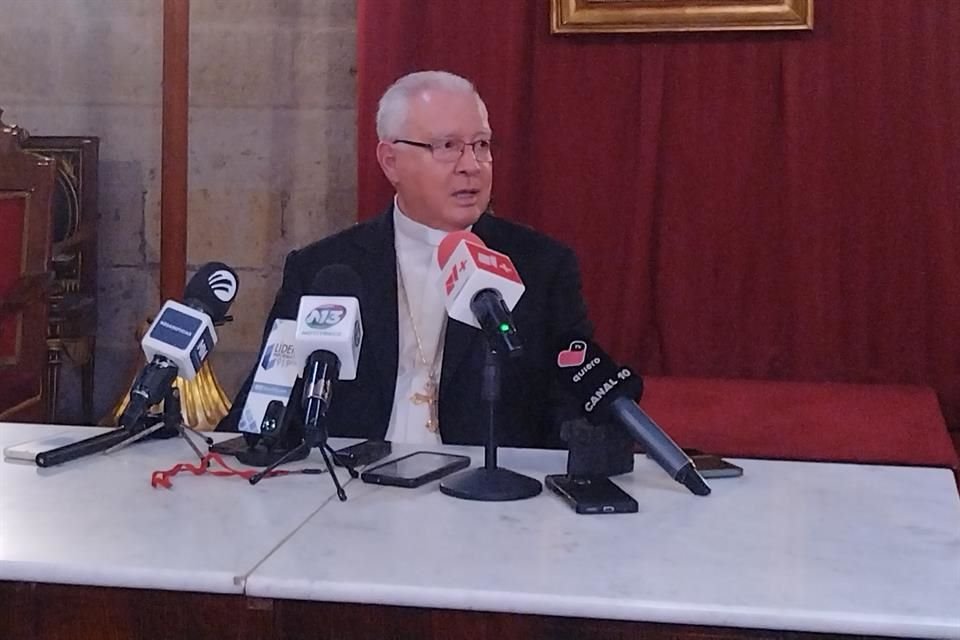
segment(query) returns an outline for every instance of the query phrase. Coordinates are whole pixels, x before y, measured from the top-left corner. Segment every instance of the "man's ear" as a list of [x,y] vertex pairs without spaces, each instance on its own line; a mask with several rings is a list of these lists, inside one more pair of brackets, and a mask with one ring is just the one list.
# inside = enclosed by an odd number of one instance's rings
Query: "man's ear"
[[378,143],[376,151],[377,159],[383,173],[390,183],[395,186],[399,180],[396,167],[397,157],[393,145],[382,141]]

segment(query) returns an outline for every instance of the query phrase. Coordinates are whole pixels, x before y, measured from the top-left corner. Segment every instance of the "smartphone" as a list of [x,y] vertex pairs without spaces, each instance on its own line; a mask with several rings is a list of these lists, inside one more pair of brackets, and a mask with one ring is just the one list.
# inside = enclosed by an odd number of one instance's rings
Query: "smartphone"
[[579,514],[637,513],[638,509],[638,502],[607,477],[603,476],[571,476],[570,475],[547,475],[544,482],[552,491],[561,497]]
[[415,488],[470,466],[470,458],[466,456],[433,452],[419,451],[384,463],[361,473],[361,480],[368,483],[396,486],[408,488]]
[[392,449],[391,442],[380,440],[369,440],[342,448],[336,451],[333,457],[334,463],[338,466],[348,466],[355,467],[368,465],[385,457],[391,453]]
[[743,475],[743,469],[717,456],[709,454],[698,453],[690,456],[694,465],[702,477],[706,479],[715,478],[738,477]]

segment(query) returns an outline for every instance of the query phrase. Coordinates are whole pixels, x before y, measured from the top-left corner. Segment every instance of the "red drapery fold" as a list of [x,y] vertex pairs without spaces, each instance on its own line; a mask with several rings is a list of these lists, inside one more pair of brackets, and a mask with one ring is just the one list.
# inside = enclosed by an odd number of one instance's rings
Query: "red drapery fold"
[[580,256],[586,296],[601,340],[615,355],[649,374],[927,384],[937,389],[951,426],[960,428],[960,38],[960,2],[949,0],[818,0],[813,33],[553,36],[549,34],[548,2],[360,0],[358,7],[359,113],[359,212],[368,217],[388,203],[391,190],[376,166],[374,119],[377,98],[392,80],[410,71],[440,67],[474,80],[489,107],[497,148],[493,203],[499,215],[528,223],[570,244]]

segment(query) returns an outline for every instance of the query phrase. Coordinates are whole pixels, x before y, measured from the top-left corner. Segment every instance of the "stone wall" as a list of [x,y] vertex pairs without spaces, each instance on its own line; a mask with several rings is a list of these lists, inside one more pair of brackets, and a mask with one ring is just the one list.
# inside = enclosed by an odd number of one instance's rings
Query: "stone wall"
[[[190,58],[190,137],[188,263],[191,268],[210,260],[221,260],[239,270],[240,294],[232,310],[237,320],[221,330],[213,366],[231,396],[254,359],[264,318],[280,280],[283,258],[289,250],[352,224],[356,218],[355,3],[351,0],[192,0]],[[160,306],[158,279],[159,254],[162,0],[0,0],[0,105],[6,109],[5,120],[23,126],[35,135],[84,135],[100,137],[99,318],[95,407],[99,417],[125,389],[137,351],[136,328]],[[79,415],[74,372],[67,371],[60,410],[65,421]]]

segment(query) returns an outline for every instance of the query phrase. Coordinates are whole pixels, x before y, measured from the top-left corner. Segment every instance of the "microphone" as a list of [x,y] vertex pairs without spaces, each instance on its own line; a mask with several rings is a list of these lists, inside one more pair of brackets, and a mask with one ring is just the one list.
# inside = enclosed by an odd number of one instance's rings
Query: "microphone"
[[76,442],[36,454],[34,461],[37,466],[45,468],[54,466],[86,456],[105,451],[129,438],[131,434],[126,430],[121,428],[111,430],[101,434]]
[[216,326],[233,319],[226,313],[235,299],[238,292],[238,279],[235,271],[223,263],[219,262],[208,262],[201,266],[192,278],[187,283],[184,293],[184,302],[189,306],[207,314]]
[[578,400],[588,421],[599,424],[612,420],[623,426],[633,438],[644,446],[651,457],[673,478],[685,486],[694,494],[704,496],[709,494],[710,490],[691,460],[676,444],[633,400],[642,393],[643,385],[641,378],[629,368],[617,365],[598,345],[587,339],[577,338],[567,342],[557,355],[557,369],[561,383],[570,394]]
[[160,402],[178,375],[188,379],[194,378],[211,352],[218,339],[214,326],[227,320],[226,313],[238,292],[237,274],[231,268],[220,262],[210,262],[201,266],[185,287],[184,303],[171,300],[166,301],[140,343],[148,363],[134,384],[128,405],[120,418],[120,426],[130,428],[143,418],[148,408]]
[[227,320],[226,312],[236,296],[238,285],[236,273],[222,262],[212,262],[204,265],[195,273],[185,288],[184,303],[168,300],[163,306],[142,340],[141,345],[148,362],[138,376],[131,390],[129,401],[119,419],[120,429],[112,431],[38,454],[34,460],[39,467],[50,467],[106,450],[130,438],[131,434],[142,430],[142,421],[149,408],[163,400],[178,375],[193,379],[218,340],[213,326]]
[[525,288],[510,258],[504,254],[491,249],[476,235],[468,231],[457,231],[446,235],[439,245],[437,257],[444,289],[444,303],[449,317],[482,330],[493,343],[499,344],[505,353],[514,356],[521,354],[522,344],[511,314]]
[[[276,401],[282,409],[286,405],[297,378],[303,368],[302,363],[297,360],[295,348],[296,320],[279,318],[274,321],[262,351],[259,355],[253,380],[242,412],[238,422],[238,430],[245,433],[271,435],[263,427],[263,422],[267,421],[268,407]],[[272,417],[269,422],[275,426],[278,422]]]
[[318,272],[310,290],[313,294],[301,298],[296,323],[294,351],[303,368],[303,385],[302,402],[304,410],[304,427],[305,439],[311,447],[326,442],[326,431],[321,429],[320,424],[331,403],[334,383],[339,380],[352,380],[356,378],[357,368],[363,333],[360,309],[361,280],[356,272],[346,265],[336,264],[325,267]]

